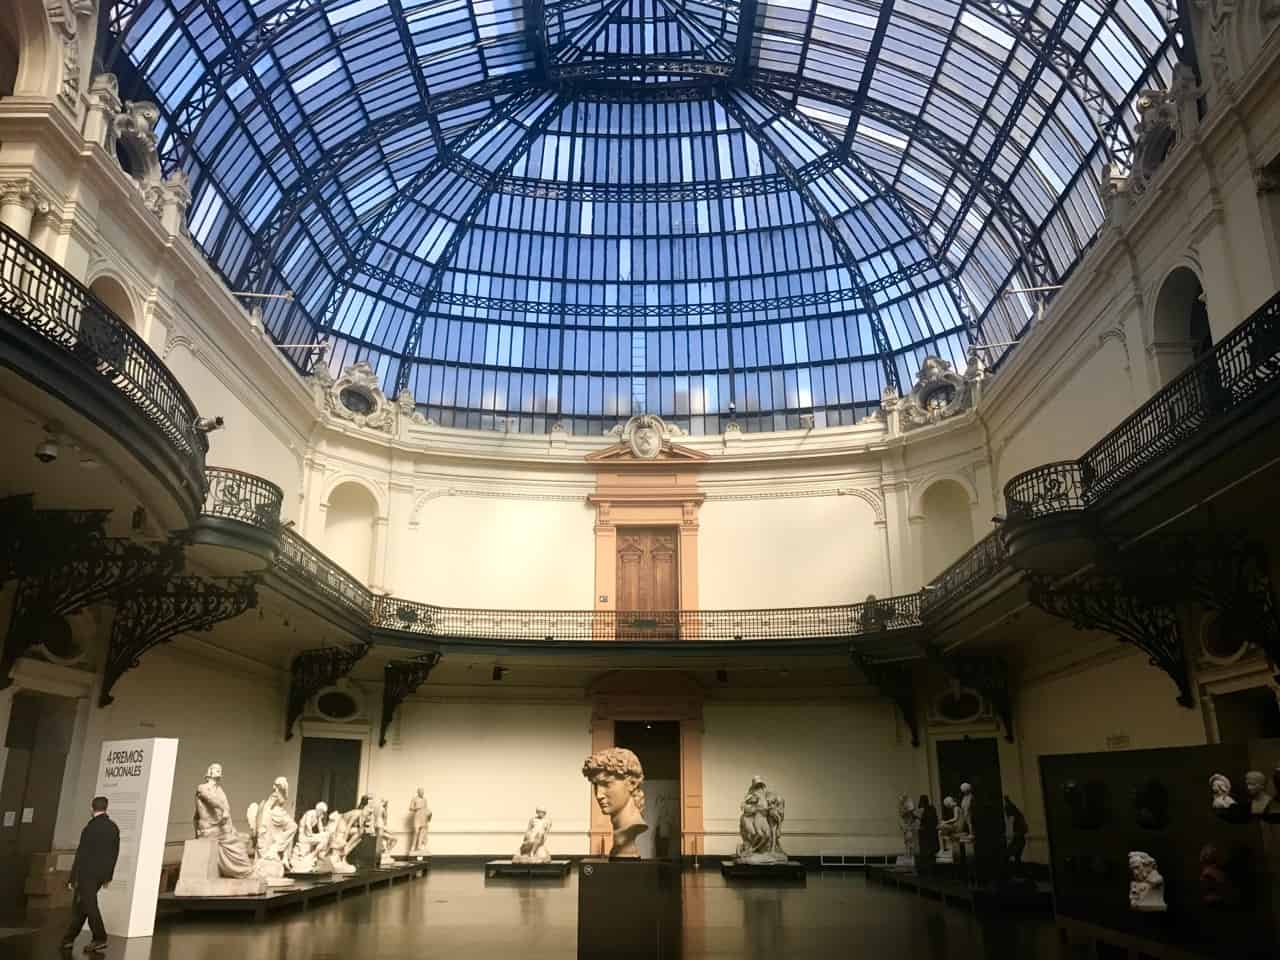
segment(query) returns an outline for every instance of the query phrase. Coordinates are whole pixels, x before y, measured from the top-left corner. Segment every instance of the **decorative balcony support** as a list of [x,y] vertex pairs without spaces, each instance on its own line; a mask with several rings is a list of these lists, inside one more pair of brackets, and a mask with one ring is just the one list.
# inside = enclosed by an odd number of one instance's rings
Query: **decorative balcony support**
[[918,712],[911,662],[877,662],[851,648],[850,655],[853,663],[859,667],[872,685],[876,687],[879,693],[896,705],[911,734],[912,747],[920,747]]
[[50,618],[67,616],[147,582],[163,581],[181,571],[183,564],[182,545],[171,542],[154,551],[126,538],[93,538],[85,542],[58,566],[42,575],[23,578],[19,584],[8,632],[0,659],[0,690],[9,686],[12,666],[35,645],[41,624]]
[[207,631],[220,622],[235,617],[257,605],[256,579],[252,577],[214,578],[209,579],[193,576],[175,576],[158,583],[149,583],[124,595],[117,609],[112,630],[99,705],[106,706],[113,702],[111,691],[123,673],[139,665],[142,654],[184,632]]
[[1107,575],[1060,583],[1042,575],[1032,575],[1028,577],[1030,602],[1054,616],[1069,620],[1078,629],[1092,629],[1106,631],[1135,646],[1147,655],[1151,664],[1166,673],[1178,688],[1177,703],[1190,709],[1193,704],[1178,615],[1170,598],[1180,585],[1166,577],[1161,579],[1161,589],[1119,576]]
[[1007,662],[1003,658],[994,656],[940,656],[938,661],[944,671],[961,686],[978,691],[990,704],[1004,727],[1006,740],[1012,744],[1015,740],[1012,696]]
[[391,660],[384,667],[384,684],[379,742],[379,747],[385,747],[387,740],[387,734],[399,706],[425,682],[441,658],[441,653],[432,652],[411,660]]
[[327,647],[305,651],[295,656],[292,662],[290,684],[287,702],[285,736],[286,741],[292,739],[295,725],[312,697],[321,690],[349,674],[357,662],[364,657],[372,646],[367,640],[348,647]]
[[33,508],[33,497],[17,496],[0,501],[0,585],[15,577],[37,577],[46,574],[68,559],[79,555],[90,547],[91,542],[104,538],[109,510],[42,510]]

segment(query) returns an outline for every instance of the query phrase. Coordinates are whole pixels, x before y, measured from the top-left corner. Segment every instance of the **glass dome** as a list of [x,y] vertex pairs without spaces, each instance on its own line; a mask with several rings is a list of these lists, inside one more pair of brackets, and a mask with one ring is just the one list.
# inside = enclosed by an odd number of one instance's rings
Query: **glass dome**
[[[448,425],[542,431],[558,420],[577,433],[598,433],[636,412],[656,412],[696,434],[719,432],[732,414],[748,430],[853,422],[875,409],[885,386],[907,387],[927,354],[963,366],[970,343],[1015,341],[1033,316],[1033,300],[1013,289],[1055,286],[1072,270],[1104,219],[1095,178],[1104,161],[1121,174],[1129,163],[1137,95],[1165,85],[1181,50],[1177,24],[1148,0],[1066,0],[1024,6],[990,0],[728,2],[724,0],[435,0],[137,0],[109,8],[105,58],[121,76],[123,95],[161,105],[161,160],[192,177],[191,235],[234,290],[295,291],[295,301],[267,300],[266,324],[282,345],[328,337],[334,371],[362,359],[374,365],[390,394],[406,388],[433,419]],[[996,363],[1007,347],[990,346],[985,359]]]

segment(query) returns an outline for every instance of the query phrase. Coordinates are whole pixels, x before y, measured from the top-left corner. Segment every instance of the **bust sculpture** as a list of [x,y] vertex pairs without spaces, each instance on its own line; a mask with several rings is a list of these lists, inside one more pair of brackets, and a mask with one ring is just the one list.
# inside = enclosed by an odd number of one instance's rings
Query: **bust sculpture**
[[1228,810],[1236,805],[1236,799],[1231,795],[1232,787],[1229,779],[1224,774],[1214,773],[1210,779],[1210,783],[1212,802],[1212,807],[1216,810]]
[[740,842],[737,849],[736,859],[737,863],[762,864],[787,863],[788,857],[780,845],[782,823],[785,817],[785,801],[775,793],[769,791],[763,778],[755,775],[740,806]]
[[257,875],[247,842],[236,830],[232,820],[230,803],[222,786],[223,767],[218,763],[213,763],[207,769],[205,780],[196,787],[194,825],[197,838],[213,837],[217,839],[218,853],[218,875],[227,878],[249,878]]
[[288,801],[288,780],[279,776],[273,783],[270,795],[260,803],[251,804],[248,815],[260,874],[272,878],[281,878],[290,866],[290,855],[297,829]]
[[425,854],[427,850],[428,827],[432,816],[425,797],[424,788],[418,787],[415,796],[411,799],[409,808],[412,819],[413,835],[409,853],[414,854]]
[[296,837],[290,860],[290,872],[295,873],[327,873],[332,871],[328,858],[330,835],[333,825],[328,816],[328,807],[324,801],[319,801],[313,809],[308,811],[299,819]]
[[1245,773],[1245,785],[1250,804],[1250,813],[1254,816],[1260,816],[1272,812],[1273,798],[1266,790],[1267,778],[1261,771],[1252,770]]
[[544,808],[538,807],[535,812],[535,816],[530,820],[520,845],[519,852],[512,857],[512,863],[521,864],[549,863],[552,859],[547,846],[547,837],[553,824]]
[[1133,851],[1128,854],[1128,863],[1131,875],[1129,890],[1130,909],[1143,912],[1163,912],[1167,910],[1163,892],[1164,880],[1158,871],[1155,859],[1145,852]]
[[638,757],[628,748],[611,747],[594,753],[584,762],[582,772],[592,785],[593,796],[601,811],[611,819],[613,835],[610,857],[639,858],[640,853],[635,839],[649,828],[644,819],[643,771]]
[[1201,850],[1199,856],[1200,869],[1199,878],[1202,902],[1208,905],[1230,904],[1237,901],[1238,893],[1231,879],[1222,852],[1215,844],[1206,844]]

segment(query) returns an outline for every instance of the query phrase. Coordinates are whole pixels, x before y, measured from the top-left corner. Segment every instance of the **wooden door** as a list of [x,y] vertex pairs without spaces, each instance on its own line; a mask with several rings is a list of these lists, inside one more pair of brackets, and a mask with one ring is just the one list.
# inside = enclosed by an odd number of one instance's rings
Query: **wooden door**
[[314,807],[317,802],[324,801],[331,812],[344,812],[354,809],[357,804],[362,747],[361,740],[334,738],[304,737],[301,746],[299,777],[295,794],[297,816]]
[[617,633],[620,638],[671,637],[678,633],[678,532],[672,528],[621,528],[617,537],[617,580],[615,592],[619,614]]

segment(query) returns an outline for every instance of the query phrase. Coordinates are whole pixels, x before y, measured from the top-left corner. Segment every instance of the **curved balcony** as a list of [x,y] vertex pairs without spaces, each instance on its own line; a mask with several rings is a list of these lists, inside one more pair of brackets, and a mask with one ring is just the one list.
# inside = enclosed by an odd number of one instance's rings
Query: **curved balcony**
[[941,611],[969,596],[977,586],[992,579],[1008,560],[1008,555],[999,531],[993,531],[973,546],[929,583],[921,593],[921,611],[925,618],[935,617]]
[[1280,297],[1278,293],[1213,347],[1215,348],[1160,390],[1077,460],[1047,464],[1012,477],[1004,488],[1008,520],[1001,533],[1015,566],[1061,572],[1079,568],[1094,551],[1082,542],[1091,538],[1087,518],[1099,505],[1136,488],[1138,473],[1162,459],[1171,468],[1160,476],[1195,469],[1190,457],[1165,460],[1177,451],[1189,452],[1188,441],[1201,436],[1209,443],[1247,442],[1250,428],[1241,429],[1236,440],[1228,436],[1232,427],[1251,416],[1268,422],[1260,401],[1280,393]]
[[199,515],[205,492],[204,474],[207,439],[196,427],[198,415],[194,404],[166,365],[133,330],[60,266],[13,230],[0,224],[0,318],[0,362],[53,395],[117,439],[160,480],[181,505],[190,521]]
[[190,539],[192,543],[245,550],[267,560],[273,557],[278,546],[283,492],[277,485],[261,477],[234,469],[219,467],[207,467],[205,473],[208,485],[202,514],[191,528]]

